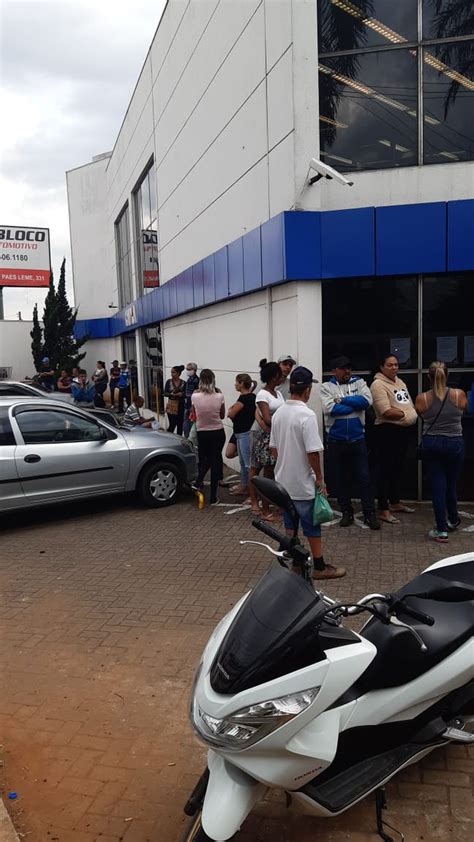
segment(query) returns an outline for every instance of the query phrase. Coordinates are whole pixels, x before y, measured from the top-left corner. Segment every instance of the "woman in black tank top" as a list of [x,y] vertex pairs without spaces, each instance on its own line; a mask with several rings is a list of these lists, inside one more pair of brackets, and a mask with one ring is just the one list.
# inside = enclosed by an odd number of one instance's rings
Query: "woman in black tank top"
[[464,447],[461,422],[462,415],[467,405],[467,398],[463,390],[447,388],[448,371],[445,362],[435,361],[429,366],[430,390],[417,396],[415,403],[416,410],[423,420],[423,452],[426,456],[431,485],[432,501],[437,527],[428,532],[429,538],[445,544],[448,540],[448,532],[457,528],[460,524],[457,502],[457,482],[464,458]]

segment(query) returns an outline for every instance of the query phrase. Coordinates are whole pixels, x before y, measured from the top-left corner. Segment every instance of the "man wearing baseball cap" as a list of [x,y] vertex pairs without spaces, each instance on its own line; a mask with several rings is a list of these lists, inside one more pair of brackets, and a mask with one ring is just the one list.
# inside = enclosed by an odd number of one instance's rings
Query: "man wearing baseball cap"
[[349,526],[354,522],[354,514],[351,496],[351,490],[355,481],[359,488],[365,524],[372,530],[380,530],[380,524],[375,514],[375,505],[369,470],[367,450],[365,438],[365,410],[372,405],[372,395],[364,379],[358,376],[352,376],[352,362],[348,357],[342,355],[330,360],[331,379],[321,385],[320,391],[328,442],[328,463],[335,486],[335,490],[342,516],[340,523],[341,528]]
[[38,379],[45,389],[49,392],[54,391],[55,383],[55,372],[53,368],[50,363],[50,358],[46,356],[41,360],[41,364],[38,373]]
[[286,401],[289,396],[289,387],[290,385],[289,378],[292,368],[296,365],[296,361],[290,353],[279,357],[277,361],[280,366],[282,374],[282,380],[278,388]]
[[[272,419],[270,446],[276,459],[275,478],[286,489],[294,504],[299,516],[304,536],[308,539],[313,557],[315,579],[330,579],[343,577],[347,571],[343,568],[324,563],[321,546],[321,526],[313,526],[313,507],[315,495],[318,488],[324,488],[320,459],[323,446],[318,429],[316,415],[307,405],[314,381],[312,372],[304,366],[297,366],[292,372],[289,379],[290,398],[275,413]],[[284,512],[285,529],[293,535],[293,525],[289,516]]]

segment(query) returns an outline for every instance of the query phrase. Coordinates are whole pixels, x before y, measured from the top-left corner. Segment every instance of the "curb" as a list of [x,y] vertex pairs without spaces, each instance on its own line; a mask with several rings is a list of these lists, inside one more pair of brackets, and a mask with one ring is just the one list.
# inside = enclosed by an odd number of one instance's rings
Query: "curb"
[[0,842],[20,842],[19,838],[14,828],[3,801],[0,798]]

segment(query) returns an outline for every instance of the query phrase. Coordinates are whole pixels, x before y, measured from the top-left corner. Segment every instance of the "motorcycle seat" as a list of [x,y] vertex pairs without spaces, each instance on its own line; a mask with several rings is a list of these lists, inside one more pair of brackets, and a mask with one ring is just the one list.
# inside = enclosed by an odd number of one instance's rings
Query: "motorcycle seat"
[[406,597],[407,605],[433,617],[435,622],[432,627],[416,621],[407,615],[399,614],[400,620],[416,629],[428,649],[424,652],[415,637],[407,628],[392,624],[386,625],[376,618],[372,618],[361,631],[361,636],[373,643],[377,650],[374,660],[347,693],[354,699],[369,691],[399,686],[415,679],[442,661],[474,635],[474,563],[462,563],[420,575],[402,588],[397,595]]

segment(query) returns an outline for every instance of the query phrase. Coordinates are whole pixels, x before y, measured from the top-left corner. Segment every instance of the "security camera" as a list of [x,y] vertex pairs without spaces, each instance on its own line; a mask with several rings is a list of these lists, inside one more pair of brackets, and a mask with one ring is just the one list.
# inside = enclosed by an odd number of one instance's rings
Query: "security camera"
[[334,169],[316,158],[311,158],[309,165],[310,169],[315,170],[317,175],[309,179],[309,184],[311,185],[318,181],[323,177],[330,180],[333,179],[343,185],[349,186],[353,186],[354,182],[350,181]]

